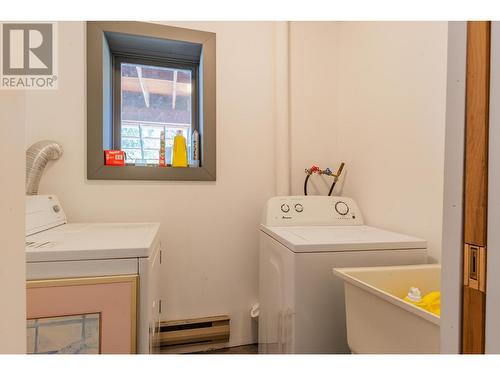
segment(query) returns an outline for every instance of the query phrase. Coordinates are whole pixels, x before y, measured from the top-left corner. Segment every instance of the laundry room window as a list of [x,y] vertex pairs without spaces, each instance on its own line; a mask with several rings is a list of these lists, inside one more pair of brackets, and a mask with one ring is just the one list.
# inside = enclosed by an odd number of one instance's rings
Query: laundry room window
[[198,126],[194,109],[197,108],[197,93],[193,88],[196,84],[196,65],[181,65],[152,63],[147,61],[133,58],[115,58],[116,67],[115,119],[114,123],[115,147],[125,152],[127,164],[159,165],[160,148],[163,133],[165,140],[165,161],[167,165],[171,163],[171,154],[174,137],[179,130],[187,141],[188,155],[192,154],[192,133]]
[[[215,180],[215,34],[206,32],[143,22],[87,22],[87,179],[197,180]],[[180,132],[186,140],[189,167],[173,167],[171,158],[174,136]],[[124,165],[111,165],[105,162],[105,152],[124,152]],[[193,131],[198,133],[198,159],[193,157]],[[160,157],[164,150],[164,160]]]

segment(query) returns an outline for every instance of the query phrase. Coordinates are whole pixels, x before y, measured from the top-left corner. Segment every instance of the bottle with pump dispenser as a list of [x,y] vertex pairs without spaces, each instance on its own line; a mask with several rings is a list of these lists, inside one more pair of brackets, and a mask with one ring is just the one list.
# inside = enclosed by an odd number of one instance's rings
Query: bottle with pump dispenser
[[182,133],[182,130],[178,130],[176,136],[175,134],[172,150],[172,167],[188,167],[187,148],[187,143],[185,138]]
[[191,166],[195,167],[199,167],[199,134],[197,130],[195,129],[192,134],[191,141],[191,163],[190,161]]

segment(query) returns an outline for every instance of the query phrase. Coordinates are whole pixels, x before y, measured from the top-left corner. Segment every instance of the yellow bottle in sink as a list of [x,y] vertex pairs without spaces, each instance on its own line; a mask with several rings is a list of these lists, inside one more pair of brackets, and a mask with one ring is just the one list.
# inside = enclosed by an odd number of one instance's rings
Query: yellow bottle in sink
[[178,130],[176,135],[174,139],[172,150],[172,167],[187,167],[188,163],[187,155],[187,151],[186,138],[182,135],[182,131]]

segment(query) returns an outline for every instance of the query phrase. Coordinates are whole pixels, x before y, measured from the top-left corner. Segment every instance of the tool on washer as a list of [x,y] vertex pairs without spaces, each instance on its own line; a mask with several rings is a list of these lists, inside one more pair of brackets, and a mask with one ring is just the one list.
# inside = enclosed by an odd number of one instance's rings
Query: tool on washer
[[332,176],[334,179],[331,186],[329,191],[328,196],[332,196],[331,195],[340,175],[341,175],[343,169],[345,164],[346,163],[342,162],[337,172],[333,173],[329,168],[323,169],[325,170],[320,169],[317,165],[312,165],[312,167],[308,169],[305,169],[306,177],[304,183],[304,195],[308,195],[307,191],[307,187],[308,181],[310,176],[314,173],[321,175],[325,175]]

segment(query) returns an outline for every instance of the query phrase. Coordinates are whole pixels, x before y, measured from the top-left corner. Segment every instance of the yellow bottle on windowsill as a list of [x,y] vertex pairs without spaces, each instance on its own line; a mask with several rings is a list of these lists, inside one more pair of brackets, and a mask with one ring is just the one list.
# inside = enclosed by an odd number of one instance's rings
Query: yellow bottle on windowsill
[[182,131],[178,130],[176,135],[174,139],[172,150],[172,167],[188,167],[187,150],[186,138],[182,135]]

